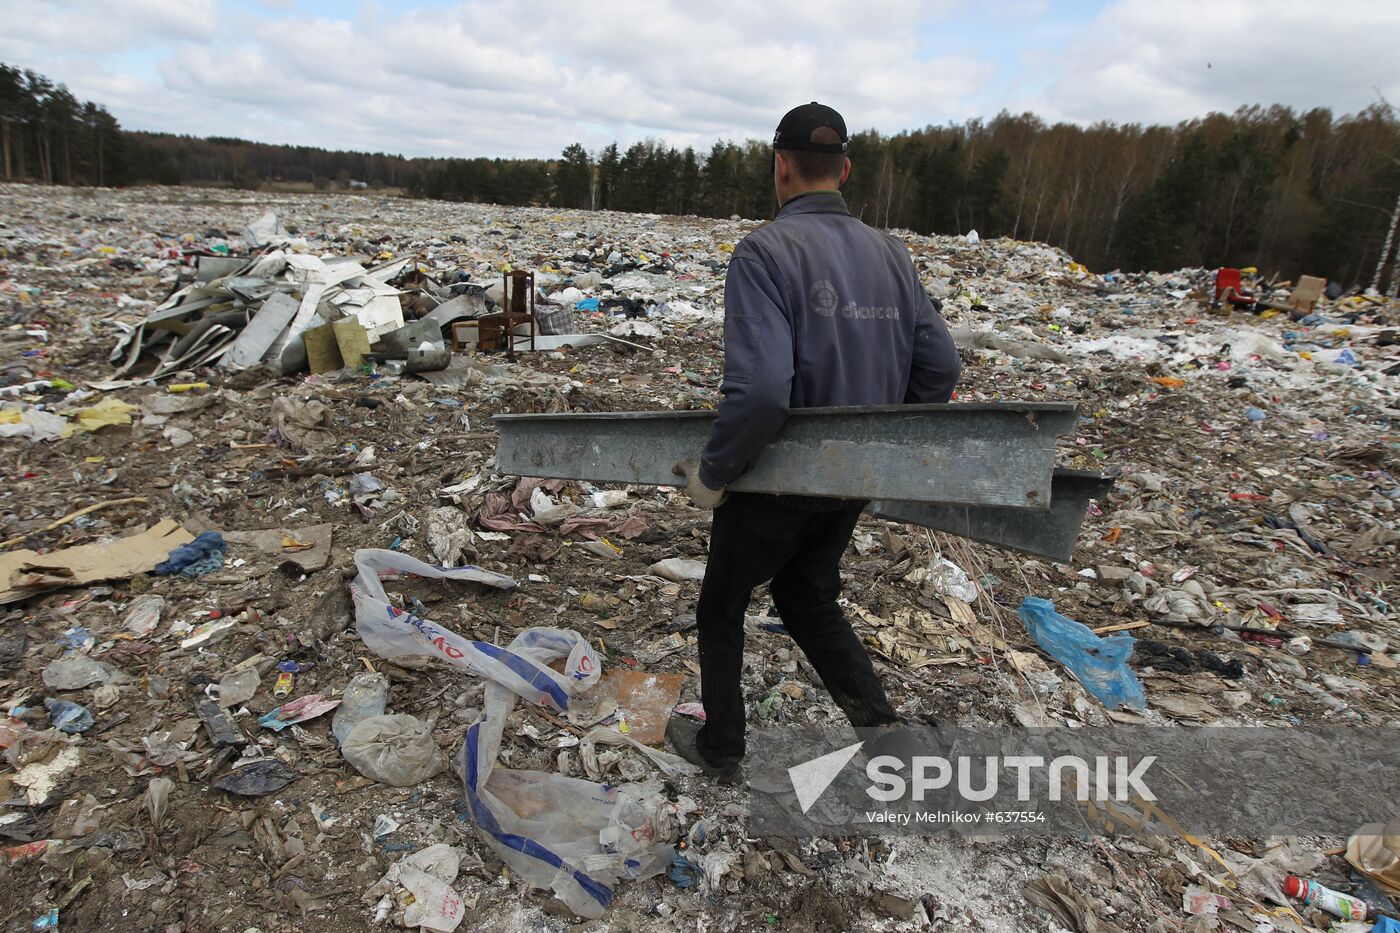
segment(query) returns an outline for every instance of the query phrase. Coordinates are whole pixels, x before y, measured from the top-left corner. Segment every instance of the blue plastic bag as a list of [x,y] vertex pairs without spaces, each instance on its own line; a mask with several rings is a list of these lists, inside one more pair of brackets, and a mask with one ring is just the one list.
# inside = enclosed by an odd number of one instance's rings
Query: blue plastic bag
[[1371,933],[1400,933],[1400,924],[1394,920],[1387,917],[1378,917],[1375,925],[1372,929]]
[[1145,694],[1135,674],[1127,663],[1133,651],[1134,639],[1125,633],[1104,637],[1097,636],[1086,626],[1059,614],[1050,600],[1028,596],[1023,601],[1018,611],[1028,630],[1040,647],[1071,671],[1088,692],[1110,709],[1126,706],[1137,709],[1146,708]]
[[582,299],[576,303],[575,307],[579,310],[589,312],[598,311],[600,306],[600,299],[596,297],[590,297]]

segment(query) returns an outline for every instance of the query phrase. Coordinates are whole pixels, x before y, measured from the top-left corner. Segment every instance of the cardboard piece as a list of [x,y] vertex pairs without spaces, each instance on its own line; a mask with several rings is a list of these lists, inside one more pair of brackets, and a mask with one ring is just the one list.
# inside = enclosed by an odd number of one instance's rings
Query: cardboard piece
[[613,668],[594,689],[603,697],[615,697],[619,714],[625,716],[629,736],[642,744],[658,746],[664,742],[666,726],[673,708],[678,703],[685,676],[679,673],[658,673],[619,668]]
[[36,594],[63,587],[87,585],[108,580],[128,578],[136,574],[148,572],[166,559],[170,551],[195,537],[173,520],[164,519],[154,525],[134,534],[104,542],[92,543],[41,555],[32,550],[26,549],[0,554],[0,584],[6,588],[0,592],[0,605],[16,602]]
[[336,322],[332,325],[343,364],[347,368],[358,369],[364,362],[366,356],[370,351],[370,337],[364,326],[356,318],[348,318]]
[[1288,301],[1289,306],[1299,310],[1312,311],[1324,291],[1326,284],[1326,280],[1318,277],[1303,275],[1299,279]]
[[297,565],[306,573],[322,569],[330,563],[333,527],[329,522],[317,525],[302,527],[285,527],[272,529],[222,532],[224,539],[231,544],[251,546],[264,554],[273,556],[280,562],[288,561]]
[[310,328],[303,332],[302,337],[305,348],[310,373],[318,374],[342,369],[344,365],[333,324],[326,324],[321,326]]

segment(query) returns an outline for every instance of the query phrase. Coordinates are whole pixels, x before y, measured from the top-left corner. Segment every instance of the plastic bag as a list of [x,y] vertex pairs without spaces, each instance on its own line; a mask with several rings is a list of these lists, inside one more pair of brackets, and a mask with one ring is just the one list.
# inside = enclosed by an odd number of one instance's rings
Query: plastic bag
[[[398,573],[481,582],[502,587],[515,585],[509,578],[473,567],[445,570],[388,550],[360,550],[354,559],[360,572],[352,586],[358,632],[369,647],[387,659],[416,655],[438,658],[487,679],[483,717],[470,727],[454,763],[463,781],[468,809],[488,842],[510,868],[535,887],[550,888],[577,914],[597,919],[611,902],[614,885],[623,878],[640,879],[664,872],[671,850],[656,817],[662,812],[656,787],[636,784],[606,785],[549,773],[495,767],[504,727],[518,697],[559,712],[567,711],[571,698],[597,683],[601,674],[599,659],[587,640],[577,632],[535,627],[520,632],[507,647],[465,639],[453,632],[388,604],[380,578]],[[562,673],[548,665],[562,659]]]
[[515,697],[496,683],[487,687],[486,714],[469,729],[455,764],[463,778],[467,803],[479,828],[505,864],[535,886],[551,888],[575,912],[587,918],[599,918],[611,902],[614,884],[623,879],[644,879],[664,871],[673,848],[660,834],[651,810],[661,785],[629,783],[610,785],[543,772],[497,768],[495,762],[505,719],[514,705]]
[[1070,670],[1088,692],[1110,709],[1124,705],[1137,709],[1146,708],[1145,694],[1135,674],[1126,664],[1133,651],[1134,639],[1125,633],[1104,637],[1097,636],[1087,627],[1058,613],[1050,600],[1027,596],[1018,611],[1029,632],[1043,649]]
[[465,915],[465,906],[460,896],[449,884],[432,875],[413,866],[405,866],[400,872],[400,881],[414,897],[414,902],[407,907],[404,914],[404,921],[407,926],[448,933],[455,930]]
[[674,582],[697,581],[703,581],[707,563],[687,558],[669,558],[656,562],[648,567],[648,572],[655,575]]
[[27,437],[34,441],[46,441],[69,436],[74,432],[66,419],[56,414],[36,408],[21,409],[7,407],[0,410],[0,437]]
[[132,424],[131,413],[138,410],[136,406],[112,397],[108,397],[92,406],[74,411],[74,423],[78,429],[91,432],[107,426]]
[[1386,824],[1374,823],[1362,825],[1348,841],[1345,856],[1348,862],[1355,868],[1391,894],[1400,894],[1400,820]]
[[390,714],[370,717],[356,724],[342,743],[341,751],[347,761],[363,775],[376,781],[398,787],[405,787],[417,784],[442,770],[443,761],[427,724],[410,715]]
[[331,430],[332,422],[330,411],[323,403],[315,400],[306,401],[288,397],[279,397],[273,400],[273,421],[275,429],[281,437],[295,447],[308,450],[334,445],[337,441],[336,434]]
[[931,567],[927,579],[935,591],[941,595],[957,599],[965,603],[972,604],[977,601],[978,587],[959,566],[945,558],[939,557],[937,562]]
[[454,882],[459,872],[461,853],[457,848],[443,843],[437,843],[405,857],[390,867],[384,876],[363,893],[362,900],[366,903],[373,903],[383,896],[392,893],[401,883],[401,874],[404,868],[412,867],[424,872],[449,885]]
[[383,674],[375,672],[357,674],[348,684],[342,696],[342,703],[337,709],[332,721],[332,732],[338,744],[343,744],[355,726],[364,720],[384,714],[387,703],[388,681]]
[[639,742],[627,735],[600,726],[593,729],[582,737],[579,744],[581,754],[586,756],[599,744],[633,748],[650,760],[655,766],[668,775],[677,776],[697,773],[699,769],[679,756],[652,748]]
[[164,597],[157,595],[145,595],[134,598],[128,605],[128,610],[123,623],[126,629],[137,637],[142,637],[151,633],[158,625],[166,604]]
[[473,673],[485,674],[498,666],[503,676],[507,671],[505,665],[495,659],[501,649],[493,645],[469,641],[448,630],[434,625],[390,604],[382,584],[383,580],[407,576],[475,582],[502,588],[513,588],[516,584],[511,578],[472,566],[449,569],[434,566],[397,552],[383,549],[361,549],[355,553],[355,563],[359,572],[351,586],[358,632],[367,646],[386,659],[416,656],[439,658]]

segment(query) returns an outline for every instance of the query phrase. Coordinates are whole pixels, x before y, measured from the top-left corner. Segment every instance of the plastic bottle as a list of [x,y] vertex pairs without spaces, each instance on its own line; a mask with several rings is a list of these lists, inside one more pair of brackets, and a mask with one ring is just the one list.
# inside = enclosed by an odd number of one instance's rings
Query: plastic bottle
[[1368,915],[1367,904],[1360,899],[1335,891],[1315,882],[1307,881],[1290,875],[1286,877],[1283,888],[1285,894],[1333,915],[1346,920],[1365,920]]
[[358,722],[383,714],[387,705],[388,682],[383,674],[371,672],[356,675],[347,686],[332,721],[332,732],[338,742],[343,743]]
[[1323,645],[1354,650],[1364,654],[1369,653],[1386,651],[1389,646],[1387,641],[1370,633],[1351,630],[1338,632],[1329,635],[1322,640]]

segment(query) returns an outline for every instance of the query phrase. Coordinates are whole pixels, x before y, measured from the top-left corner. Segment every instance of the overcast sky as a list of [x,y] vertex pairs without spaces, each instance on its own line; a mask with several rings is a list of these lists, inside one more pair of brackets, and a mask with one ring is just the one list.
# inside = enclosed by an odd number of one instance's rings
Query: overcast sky
[[129,128],[420,155],[552,156],[574,140],[590,149],[652,137],[705,149],[717,138],[768,138],[784,110],[813,98],[837,107],[853,131],[874,128],[886,132],[1028,109],[1051,121],[1171,122],[1250,104],[1330,107],[1339,114],[1358,111],[1383,95],[1400,106],[1400,3],[1395,0],[1204,0],[651,0],[415,2],[333,2],[329,0],[0,0],[0,61],[41,71],[83,98],[103,103]]

